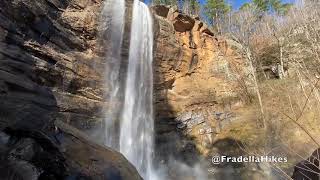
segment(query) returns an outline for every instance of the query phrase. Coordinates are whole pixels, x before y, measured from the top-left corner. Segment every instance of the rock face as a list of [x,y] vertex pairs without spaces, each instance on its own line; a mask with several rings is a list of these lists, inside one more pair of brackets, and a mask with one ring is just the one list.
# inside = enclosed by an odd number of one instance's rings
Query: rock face
[[[30,180],[43,179],[47,180],[56,179],[124,179],[141,179],[134,167],[121,155],[105,147],[95,144],[87,137],[72,127],[75,127],[84,131],[102,127],[102,110],[104,106],[104,88],[105,50],[108,42],[101,41],[103,35],[99,30],[100,13],[103,5],[101,0],[33,0],[29,1],[23,0],[5,0],[0,2],[0,139],[0,175],[2,179],[19,179]],[[92,132],[104,133],[100,131],[87,131],[92,136],[96,136]],[[126,36],[124,50],[128,44],[128,36]],[[126,32],[130,30],[127,24]]]
[[[0,141],[18,138],[13,144],[2,143],[0,149],[4,158],[12,158],[6,153],[22,148],[24,152],[13,152],[14,156],[21,159],[12,159],[12,173],[18,168],[30,179],[38,179],[45,172],[45,178],[49,177],[61,178],[57,176],[76,178],[78,172],[88,172],[87,177],[101,178],[106,169],[113,169],[110,178],[119,179],[140,179],[129,163],[119,155],[91,142],[77,131],[62,122],[69,124],[88,133],[92,136],[100,136],[96,128],[102,127],[102,111],[104,107],[104,76],[106,51],[108,43],[99,30],[99,24],[102,5],[102,0],[28,0],[2,0],[0,6],[0,131],[5,131],[0,136]],[[226,125],[237,118],[235,112],[242,102],[238,95],[245,92],[241,85],[248,83],[241,78],[246,76],[246,66],[231,44],[219,37],[204,23],[197,18],[181,14],[175,7],[153,6],[155,25],[154,93],[157,139],[157,151],[163,158],[171,153],[191,163],[200,158],[197,154],[207,155],[213,144],[215,135]],[[122,52],[123,59],[127,59],[129,48],[132,0],[127,0],[125,31]],[[43,164],[43,157],[38,157],[36,152],[50,154],[48,161],[54,161],[53,166],[47,167]],[[55,145],[57,136],[63,137],[59,145]],[[45,148],[48,144],[53,149],[49,151]],[[121,69],[126,70],[125,60]],[[56,127],[62,132],[57,134]],[[37,163],[32,162],[35,157]],[[6,170],[1,167],[0,172]]]
[[[204,23],[196,17],[191,17],[180,13],[175,7],[157,6],[152,8],[155,15],[156,43],[155,62],[154,66],[155,74],[155,102],[157,141],[160,149],[167,149],[165,142],[169,142],[176,145],[170,148],[178,154],[185,151],[184,147],[191,147],[191,152],[196,153],[207,154],[213,143],[215,135],[227,124],[236,119],[235,112],[241,105],[242,100],[239,98],[243,92],[240,83],[242,77],[247,75],[246,64],[244,60],[230,43],[219,37]],[[186,137],[193,140],[184,140],[177,138],[175,144],[175,136],[180,137]],[[177,147],[177,144],[182,144],[181,148]],[[190,144],[195,144],[197,148],[194,146]]]
[[101,1],[85,0],[61,1],[50,0],[32,1],[17,0],[11,1],[1,1],[0,24],[0,74],[1,122],[0,129],[9,126],[28,128],[47,129],[56,117],[79,127],[85,127],[98,121],[103,100],[102,77],[104,66],[97,44],[97,26]]
[[1,133],[0,150],[1,163],[0,172],[1,178],[7,180],[42,180],[60,180],[64,179],[85,180],[93,179],[98,180],[114,179],[121,180],[128,180],[126,179],[138,180],[142,179],[134,168],[121,154],[110,149],[91,142],[88,137],[78,130],[58,120],[55,124],[58,128],[55,133],[51,134],[51,138],[39,131],[5,129],[5,133]]

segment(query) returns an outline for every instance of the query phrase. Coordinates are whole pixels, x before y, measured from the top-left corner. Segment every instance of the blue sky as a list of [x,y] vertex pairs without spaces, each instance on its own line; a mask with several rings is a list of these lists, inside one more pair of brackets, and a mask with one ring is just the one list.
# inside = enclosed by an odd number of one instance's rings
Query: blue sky
[[[241,5],[247,2],[249,2],[252,0],[227,0],[231,5],[232,3],[232,5],[234,9],[239,9],[237,8],[241,7]],[[295,0],[283,0],[284,3],[288,3],[289,2],[293,3]],[[200,2],[200,3],[204,4],[206,0],[199,0]],[[146,3],[150,2],[150,0],[145,0]]]
[[[228,0],[228,2],[230,2],[232,4],[233,8],[238,9],[240,6],[241,8],[241,5],[247,2],[251,2],[251,0]],[[282,2],[286,3],[290,2],[291,3],[295,2],[295,0],[283,0]],[[205,2],[205,0],[200,0],[202,4],[202,2]]]

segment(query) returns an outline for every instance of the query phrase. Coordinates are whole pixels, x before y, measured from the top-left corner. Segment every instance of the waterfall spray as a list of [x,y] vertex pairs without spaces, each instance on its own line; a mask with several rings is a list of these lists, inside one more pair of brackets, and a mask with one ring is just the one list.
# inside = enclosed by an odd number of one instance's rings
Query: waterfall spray
[[153,73],[152,69],[153,53],[153,40],[152,17],[148,7],[143,3],[138,0],[134,0],[133,11],[129,57],[126,83],[124,107],[121,118],[120,145],[120,150],[136,167],[144,179],[150,180],[156,177],[153,172],[152,157],[154,146],[154,128],[153,105]]
[[104,2],[103,15],[107,18],[103,26],[105,29],[106,37],[108,44],[107,52],[108,56],[106,57],[107,61],[106,72],[106,85],[108,89],[108,93],[107,100],[109,103],[108,108],[105,112],[105,145],[118,149],[119,144],[118,141],[116,121],[118,120],[119,111],[121,104],[119,99],[119,95],[121,90],[120,77],[120,67],[122,58],[121,57],[121,51],[125,21],[124,17],[125,13],[125,0],[107,0]]

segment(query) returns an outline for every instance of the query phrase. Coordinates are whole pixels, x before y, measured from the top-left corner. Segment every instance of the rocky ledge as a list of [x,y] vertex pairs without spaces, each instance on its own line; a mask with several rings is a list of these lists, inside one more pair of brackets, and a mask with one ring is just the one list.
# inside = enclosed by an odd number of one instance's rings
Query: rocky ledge
[[142,179],[134,167],[127,161],[123,155],[108,148],[94,143],[85,135],[80,131],[60,121],[56,121],[56,132],[48,136],[40,131],[8,128],[0,133],[0,159],[1,163],[0,170],[0,175],[2,179],[11,180],[60,180],[64,179],[69,180],[88,180],[92,179],[99,180],[111,179],[120,180],[138,180]]

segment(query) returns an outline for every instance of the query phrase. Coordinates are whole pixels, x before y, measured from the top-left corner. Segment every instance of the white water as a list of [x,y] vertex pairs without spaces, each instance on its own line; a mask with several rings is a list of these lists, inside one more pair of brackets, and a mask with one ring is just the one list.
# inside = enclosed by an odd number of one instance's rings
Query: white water
[[118,119],[118,115],[120,111],[121,105],[119,101],[120,92],[121,88],[120,77],[121,53],[122,44],[125,20],[124,18],[125,12],[125,0],[106,0],[104,3],[103,16],[106,16],[103,26],[105,28],[106,36],[108,44],[107,52],[108,56],[107,56],[106,77],[106,87],[108,87],[108,94],[107,101],[109,102],[108,109],[105,113],[105,145],[118,149],[119,144],[117,141],[118,138],[117,133],[117,127],[116,122]]
[[[142,177],[147,180],[153,180],[157,179],[153,169],[152,157],[154,148],[154,139],[153,94],[153,74],[152,69],[153,53],[153,40],[152,17],[148,7],[143,3],[138,0],[134,0],[132,18],[130,46],[127,72],[126,77],[125,87],[121,87],[120,76],[121,54],[121,50],[124,28],[125,0],[106,0],[103,12],[109,22],[105,24],[107,35],[107,42],[111,43],[107,51],[108,56],[107,59],[106,87],[108,87],[108,100],[109,104],[108,109],[105,113],[105,143],[106,145],[118,150],[135,166]],[[123,102],[121,102],[120,93],[124,91],[124,95]],[[121,123],[117,126],[117,122],[119,118]],[[120,125],[120,133],[118,128]]]
[[154,128],[153,105],[153,74],[152,69],[153,53],[153,40],[152,17],[148,7],[143,3],[138,0],[134,0],[133,10],[129,58],[126,82],[125,94],[123,111],[121,116],[120,137],[120,152],[124,154],[132,164],[133,163],[143,178],[147,180],[157,179],[154,173],[152,162],[152,158],[154,147]]

